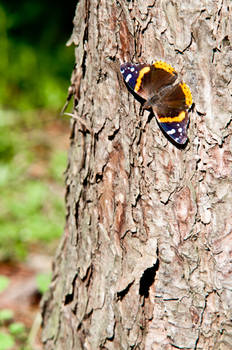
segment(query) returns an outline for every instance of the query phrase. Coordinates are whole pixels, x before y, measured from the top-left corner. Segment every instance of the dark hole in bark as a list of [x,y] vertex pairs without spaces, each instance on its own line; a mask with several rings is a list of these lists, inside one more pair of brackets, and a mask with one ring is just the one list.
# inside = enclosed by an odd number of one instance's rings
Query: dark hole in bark
[[67,294],[65,297],[64,305],[66,305],[72,302],[73,300],[73,294]]
[[148,298],[149,294],[149,290],[150,286],[154,283],[156,272],[158,271],[159,265],[159,261],[158,258],[156,264],[149,268],[145,270],[140,280],[140,284],[139,293],[140,295],[146,297],[144,298]]
[[82,74],[83,78],[84,78],[86,70],[86,64],[87,54],[85,50],[84,52],[82,66]]
[[[74,298],[74,292],[68,294],[66,294],[65,297],[64,305],[66,305],[72,302]],[[73,292],[75,287],[76,281],[78,274],[76,274],[72,282]]]
[[228,35],[226,35],[223,39],[222,41],[223,45],[229,47],[230,45],[230,41]]
[[119,130],[120,129],[115,129],[113,133],[113,134],[108,136],[108,139],[112,141],[115,137],[117,134]]
[[88,178],[86,176],[83,181],[83,185],[84,187],[87,186],[88,182]]
[[[84,78],[86,70],[86,64],[87,54],[86,50],[84,50],[84,54],[82,64],[82,77]],[[85,28],[85,29],[83,41],[84,43],[87,42],[88,42],[88,27]]]
[[97,173],[96,176],[96,181],[97,183],[101,181],[102,181],[103,177],[103,175],[99,173]]

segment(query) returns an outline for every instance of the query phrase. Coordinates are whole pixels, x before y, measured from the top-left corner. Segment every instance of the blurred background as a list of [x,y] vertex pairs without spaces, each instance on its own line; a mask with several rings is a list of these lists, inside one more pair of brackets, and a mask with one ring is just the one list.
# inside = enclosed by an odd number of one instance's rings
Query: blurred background
[[42,349],[39,338],[40,332],[40,323],[39,304],[42,294],[47,290],[51,276],[51,262],[64,228],[65,219],[64,196],[64,173],[67,163],[67,152],[69,145],[69,119],[59,114],[66,100],[71,75],[74,64],[74,48],[65,46],[72,32],[72,22],[75,12],[76,2],[56,2],[20,0],[16,1],[4,1],[0,2],[0,350],[19,349]]

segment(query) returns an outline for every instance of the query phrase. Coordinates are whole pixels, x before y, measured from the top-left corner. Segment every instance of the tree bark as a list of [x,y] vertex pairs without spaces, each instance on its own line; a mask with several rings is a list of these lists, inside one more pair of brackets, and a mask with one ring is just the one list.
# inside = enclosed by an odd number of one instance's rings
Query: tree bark
[[[66,180],[67,227],[54,262],[51,287],[43,302],[43,340],[45,349],[91,349],[166,349],[232,349],[232,270],[231,265],[232,243],[232,102],[232,65],[231,0],[207,1],[172,0],[147,1],[105,0],[99,1],[79,0],[74,21],[74,29],[70,42],[75,44],[76,67],[72,79],[72,91],[74,95],[74,116],[72,120],[71,141]],[[122,81],[119,69],[120,63],[127,61],[151,63],[155,60],[163,60],[172,65],[190,87],[195,105],[190,117],[190,123],[188,131],[189,141],[185,149],[179,149],[169,142],[159,129],[155,118],[150,118],[148,110],[141,113],[140,104],[128,91]]]

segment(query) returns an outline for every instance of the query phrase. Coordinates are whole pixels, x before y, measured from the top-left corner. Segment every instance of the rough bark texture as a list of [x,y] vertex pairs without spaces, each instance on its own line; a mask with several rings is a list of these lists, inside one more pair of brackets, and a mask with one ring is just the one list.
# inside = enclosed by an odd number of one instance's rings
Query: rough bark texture
[[[232,72],[231,1],[148,0],[120,1],[106,0],[99,1],[79,0],[74,21],[74,30],[70,42],[75,43],[76,68],[73,74],[73,89],[75,93],[76,112],[77,118],[72,121],[71,143],[67,173],[67,228],[54,263],[53,279],[50,290],[43,303],[43,338],[45,349],[69,350],[74,349],[201,349],[232,349],[232,268],[231,264],[232,246]],[[148,118],[149,112],[140,113],[140,105],[128,91],[120,79],[119,64],[124,61],[151,62],[159,59],[164,60],[174,66],[192,90],[195,107],[190,116],[189,141],[185,149],[179,150],[167,140],[158,127],[155,118]]]

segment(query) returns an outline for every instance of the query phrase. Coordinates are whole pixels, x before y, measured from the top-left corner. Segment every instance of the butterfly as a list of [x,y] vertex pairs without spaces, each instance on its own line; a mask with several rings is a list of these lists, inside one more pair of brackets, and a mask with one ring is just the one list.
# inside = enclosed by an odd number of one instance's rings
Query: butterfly
[[171,140],[180,145],[184,145],[187,141],[187,128],[189,121],[188,111],[192,104],[192,95],[189,86],[183,82],[175,83],[178,75],[174,68],[165,62],[161,61],[157,61],[150,65],[146,64],[141,64],[125,63],[120,66],[120,70],[127,85],[133,92],[145,101],[142,109],[152,109],[158,123],[163,131]]

